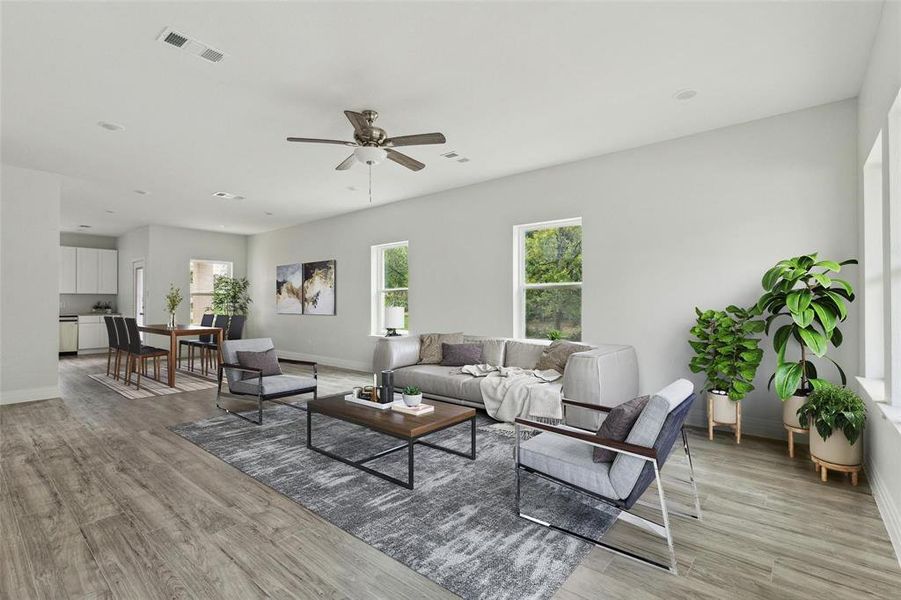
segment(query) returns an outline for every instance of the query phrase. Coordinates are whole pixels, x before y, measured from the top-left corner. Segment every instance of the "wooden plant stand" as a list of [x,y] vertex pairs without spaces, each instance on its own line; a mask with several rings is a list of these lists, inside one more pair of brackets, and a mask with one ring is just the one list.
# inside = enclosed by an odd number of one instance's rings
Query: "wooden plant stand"
[[811,460],[814,462],[816,471],[820,474],[822,483],[828,481],[828,470],[846,473],[850,476],[852,486],[858,486],[859,473],[862,469],[862,465],[843,465],[835,464],[819,459],[811,454]]
[[798,428],[788,425],[784,424],[784,427],[788,433],[788,451],[790,458],[795,458],[794,434],[801,434],[806,435],[809,433],[809,429]]
[[714,426],[723,425],[730,427],[734,431],[736,439],[736,443],[740,445],[741,439],[741,402],[734,402],[736,411],[736,416],[735,423],[716,422],[713,417],[714,413],[713,404],[713,400],[708,395],[708,405],[707,409],[708,419],[708,428],[709,440],[713,441]]

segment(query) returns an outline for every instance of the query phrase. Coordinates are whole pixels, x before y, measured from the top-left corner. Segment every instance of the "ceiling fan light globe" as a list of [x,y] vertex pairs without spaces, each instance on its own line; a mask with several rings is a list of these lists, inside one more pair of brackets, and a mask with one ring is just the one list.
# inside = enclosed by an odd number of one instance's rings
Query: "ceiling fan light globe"
[[371,165],[375,165],[384,161],[387,154],[385,150],[381,148],[370,146],[361,146],[354,149],[354,155],[360,163]]

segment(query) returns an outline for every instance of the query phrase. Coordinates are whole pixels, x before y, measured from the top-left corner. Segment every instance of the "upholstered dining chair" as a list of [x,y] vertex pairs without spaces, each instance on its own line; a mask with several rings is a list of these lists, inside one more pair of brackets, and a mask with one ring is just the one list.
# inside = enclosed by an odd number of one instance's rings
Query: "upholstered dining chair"
[[154,378],[159,381],[160,375],[160,357],[167,357],[167,368],[172,369],[177,367],[168,363],[169,351],[164,349],[143,345],[135,318],[124,318],[125,325],[128,333],[129,345],[127,359],[125,383],[129,385],[132,372],[136,372],[136,386],[139,391],[142,372],[146,372],[146,359],[154,358]]
[[[179,363],[181,363],[182,355],[182,349],[187,346],[188,354],[188,370],[194,371],[194,350],[200,346],[200,343],[207,343],[212,341],[213,335],[200,335],[197,340],[180,340],[179,345]],[[200,325],[204,327],[212,327],[214,319],[214,314],[210,313],[206,313],[201,316]]]
[[[516,418],[515,473],[515,502],[518,516],[539,524],[579,538],[622,555],[677,574],[677,566],[669,518],[670,514],[702,519],[690,451],[683,426],[695,396],[691,382],[681,378],[665,387],[650,398],[623,442],[599,437],[597,432],[567,425],[553,425],[521,418]],[[533,474],[556,483],[619,510],[617,518],[665,539],[670,559],[668,565],[605,542],[588,537],[523,513],[520,506],[521,477],[523,473]],[[667,507],[660,473],[680,435],[688,464],[690,485],[694,496],[695,515],[672,511]],[[661,522],[629,512],[651,485],[656,484]],[[610,408],[566,399],[563,406],[609,413]],[[612,451],[616,455],[612,462],[594,462],[593,455],[595,447]],[[525,441],[520,440],[522,428],[540,430],[539,434]]]
[[[128,363],[129,341],[129,334],[123,317],[112,317],[117,336],[117,349],[114,366],[114,379],[118,381],[122,356],[126,357],[126,367]],[[126,377],[123,374],[123,379]]]
[[117,363],[120,350],[118,336],[115,324],[112,316],[103,316],[108,335],[108,358],[106,375],[110,376],[113,354],[115,351],[116,357],[116,363]]
[[[274,349],[274,344],[270,338],[253,339],[225,340],[222,346],[222,361],[218,368],[216,407],[228,413],[258,425],[262,425],[263,419],[262,405],[264,401],[270,401],[300,410],[306,410],[306,406],[299,406],[280,400],[289,397],[309,393],[313,393],[313,399],[317,398],[318,371],[316,362],[279,358],[278,362],[311,367],[311,374],[302,376],[288,374],[264,375],[262,369],[240,365],[238,351],[253,352],[264,352]],[[229,394],[236,397],[257,398],[257,420],[221,406],[223,375],[225,375]]]

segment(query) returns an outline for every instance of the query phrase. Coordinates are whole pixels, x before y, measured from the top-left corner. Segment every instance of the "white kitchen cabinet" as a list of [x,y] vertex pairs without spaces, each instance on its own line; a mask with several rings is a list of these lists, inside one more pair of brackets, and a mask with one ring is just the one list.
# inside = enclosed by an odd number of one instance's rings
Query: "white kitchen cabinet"
[[105,324],[101,316],[78,316],[78,350],[102,348],[108,346],[108,338]]
[[77,282],[76,289],[79,294],[86,293],[97,294],[99,289],[99,264],[100,266],[99,250],[92,248],[76,248],[77,268]]
[[117,294],[118,290],[117,282],[118,280],[118,254],[116,250],[105,250],[99,250],[99,278],[98,293],[103,294]]
[[60,253],[59,288],[59,294],[73,294],[77,292],[76,283],[77,264],[76,253],[77,249],[73,247],[60,246]]

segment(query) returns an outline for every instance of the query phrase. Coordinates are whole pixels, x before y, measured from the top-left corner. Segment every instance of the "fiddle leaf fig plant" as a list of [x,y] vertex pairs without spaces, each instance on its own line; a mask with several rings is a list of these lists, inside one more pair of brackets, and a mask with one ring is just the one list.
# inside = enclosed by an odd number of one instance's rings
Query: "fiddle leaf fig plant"
[[[847,306],[855,297],[850,283],[836,276],[845,265],[858,264],[856,258],[839,262],[818,259],[817,252],[780,261],[765,273],[762,279],[763,294],[757,304],[757,309],[768,313],[765,329],[768,335],[774,322],[781,320],[785,322],[773,334],[773,345],[777,355],[777,368],[770,380],[770,385],[775,381],[776,392],[783,401],[799,391],[805,394],[826,385],[827,381],[818,377],[816,366],[809,359],[811,355],[829,360],[838,370],[842,384],[846,385],[846,375],[838,364],[826,355],[830,344],[834,347],[840,346],[843,338],[838,325],[847,318]],[[786,360],[786,352],[791,339],[797,344],[800,350],[799,361]]]
[[706,376],[705,390],[726,393],[732,401],[741,400],[754,389],[753,380],[764,353],[758,346],[761,339],[753,336],[763,332],[765,325],[756,306],[746,309],[731,305],[724,311],[695,309],[697,321],[690,331],[693,337],[689,342],[695,353],[689,364],[690,370],[695,373],[703,372]]

